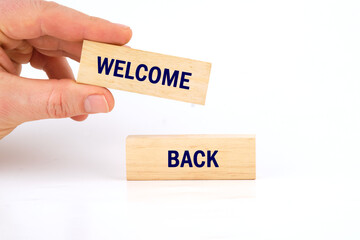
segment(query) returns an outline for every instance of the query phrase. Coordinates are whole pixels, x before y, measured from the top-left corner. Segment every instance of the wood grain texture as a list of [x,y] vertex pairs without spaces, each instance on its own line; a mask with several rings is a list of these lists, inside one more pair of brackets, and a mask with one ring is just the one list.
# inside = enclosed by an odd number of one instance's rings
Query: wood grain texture
[[[232,179],[255,179],[256,175],[255,152],[255,135],[177,135],[135,136],[127,136],[126,145],[126,171],[128,180],[183,180]],[[168,150],[177,150],[180,154],[179,160],[181,160],[181,155],[187,149],[191,155],[198,150],[209,151],[213,151],[218,150],[216,158],[219,167],[190,167],[186,165],[179,167],[168,168]]]
[[[205,103],[211,66],[211,64],[206,62],[148,52],[125,47],[89,41],[84,41],[83,46],[77,82],[122,90],[181,101],[204,105]],[[159,67],[163,75],[166,67],[172,75],[175,71],[179,71],[179,78],[177,83],[177,87],[162,85],[162,78],[159,83],[155,84],[147,80],[141,81],[136,79],[136,68],[141,64],[145,64],[148,68],[148,72],[145,72],[144,68],[139,69],[139,76],[149,74],[151,67],[155,66]],[[102,71],[99,75],[98,66],[98,59],[99,55],[103,59],[105,58],[122,60],[126,62],[130,62],[131,66],[128,74],[135,77],[134,79],[128,79],[124,77],[126,72],[126,64],[118,65],[124,68],[117,72],[124,76],[120,77],[114,76],[114,69],[108,74]],[[188,72],[192,75],[187,77],[189,81],[184,84],[190,89],[179,88],[182,72]],[[157,72],[153,70],[154,78]]]

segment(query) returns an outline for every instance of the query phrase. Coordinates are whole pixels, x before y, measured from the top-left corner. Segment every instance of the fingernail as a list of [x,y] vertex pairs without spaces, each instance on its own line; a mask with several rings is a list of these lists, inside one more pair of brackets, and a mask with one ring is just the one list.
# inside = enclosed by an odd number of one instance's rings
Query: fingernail
[[105,113],[109,112],[109,107],[105,97],[102,95],[89,95],[85,100],[84,105],[86,113]]

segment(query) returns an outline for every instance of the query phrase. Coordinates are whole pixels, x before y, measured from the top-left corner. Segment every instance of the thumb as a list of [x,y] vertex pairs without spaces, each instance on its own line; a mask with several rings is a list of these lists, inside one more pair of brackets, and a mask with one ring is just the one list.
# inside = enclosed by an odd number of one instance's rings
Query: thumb
[[78,84],[73,80],[68,79],[54,80],[44,80],[28,79],[5,73],[0,75],[0,104],[6,108],[8,120],[17,125],[24,122],[35,120],[51,118],[64,118],[95,113],[105,113],[111,111],[114,106],[114,100],[112,94],[105,88],[94,86]]

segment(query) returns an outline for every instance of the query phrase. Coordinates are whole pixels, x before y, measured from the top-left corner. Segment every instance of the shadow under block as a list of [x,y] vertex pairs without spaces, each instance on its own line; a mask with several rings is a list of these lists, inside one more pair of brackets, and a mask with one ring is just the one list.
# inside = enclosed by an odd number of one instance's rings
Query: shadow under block
[[125,47],[84,40],[77,82],[133,92],[192,103],[205,105],[205,103],[211,66],[210,63],[183,58],[154,53],[133,49]]
[[256,179],[255,149],[255,135],[169,135],[141,136],[133,135],[127,137],[126,144],[126,168],[128,180],[210,180],[221,179],[227,180]]

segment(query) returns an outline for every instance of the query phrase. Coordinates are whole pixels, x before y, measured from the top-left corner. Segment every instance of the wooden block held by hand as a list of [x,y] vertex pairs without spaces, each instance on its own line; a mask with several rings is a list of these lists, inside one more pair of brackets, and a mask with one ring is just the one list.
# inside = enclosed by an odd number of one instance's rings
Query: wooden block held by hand
[[85,40],[83,46],[77,82],[122,90],[176,100],[204,105],[206,97],[211,66],[210,63],[177,57],[137,50],[122,46],[118,46]]
[[180,135],[136,136],[127,136],[126,145],[126,168],[128,180],[179,180],[234,179],[255,179],[256,175],[255,154],[255,135]]

